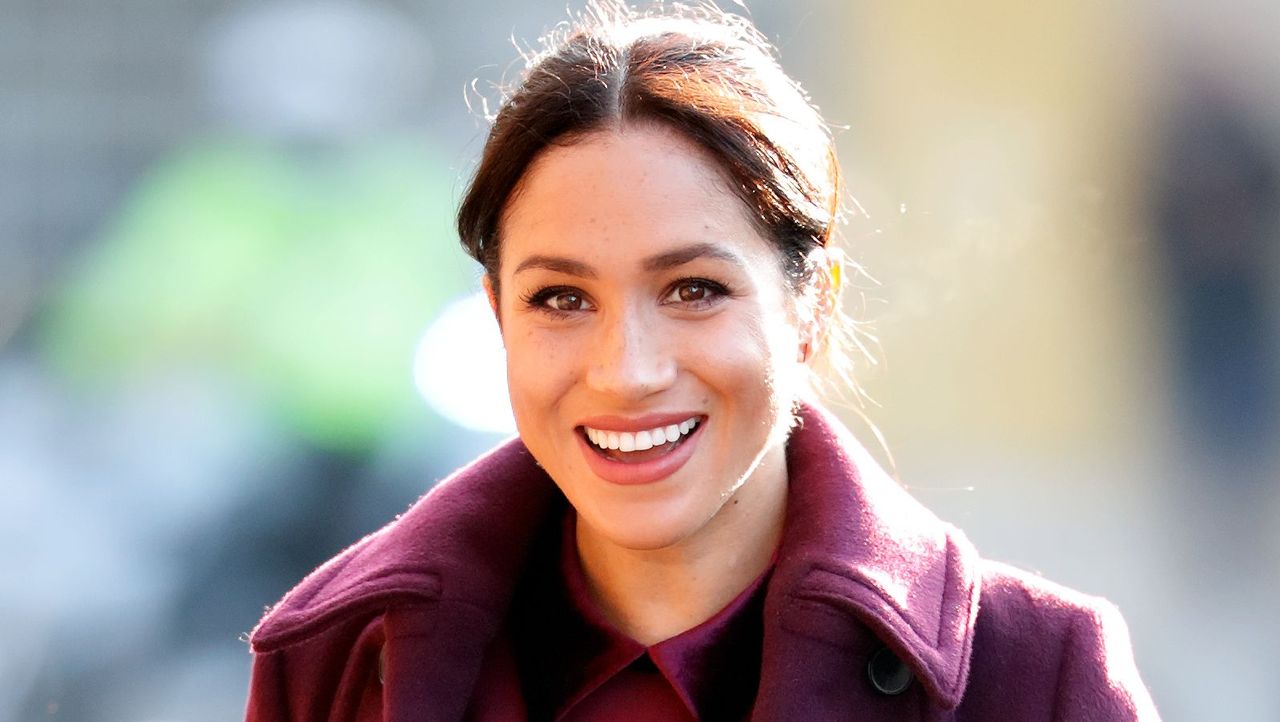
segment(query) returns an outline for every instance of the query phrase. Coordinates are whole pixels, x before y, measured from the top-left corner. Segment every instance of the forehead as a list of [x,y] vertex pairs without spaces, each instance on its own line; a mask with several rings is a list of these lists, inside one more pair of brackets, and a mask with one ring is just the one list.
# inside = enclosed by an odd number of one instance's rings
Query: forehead
[[592,133],[566,145],[551,146],[532,163],[509,202],[503,219],[502,267],[510,267],[508,261],[523,254],[553,252],[587,257],[624,255],[634,250],[649,254],[683,244],[712,242],[730,247],[749,263],[777,267],[774,248],[760,233],[744,201],[730,190],[730,179],[709,152],[673,130],[653,124],[624,126]]

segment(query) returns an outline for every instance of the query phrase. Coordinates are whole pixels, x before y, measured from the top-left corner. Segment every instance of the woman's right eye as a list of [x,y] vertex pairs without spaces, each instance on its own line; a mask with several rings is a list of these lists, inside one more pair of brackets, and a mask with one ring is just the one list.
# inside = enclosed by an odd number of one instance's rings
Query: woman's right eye
[[579,294],[571,292],[567,292],[553,295],[546,303],[555,310],[562,311],[573,311],[582,310],[585,301]]
[[540,290],[530,295],[526,300],[530,307],[546,310],[555,313],[565,313],[592,310],[594,307],[581,292],[571,288],[559,287],[553,287]]

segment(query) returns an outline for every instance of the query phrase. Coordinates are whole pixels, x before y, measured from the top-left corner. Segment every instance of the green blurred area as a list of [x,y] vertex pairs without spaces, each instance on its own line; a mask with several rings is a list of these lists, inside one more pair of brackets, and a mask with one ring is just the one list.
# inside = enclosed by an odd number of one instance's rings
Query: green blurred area
[[75,380],[92,385],[110,385],[175,369],[193,368],[221,370],[244,384],[297,433],[325,448],[358,454],[422,404],[414,392],[411,371],[415,342],[442,303],[467,288],[470,275],[453,239],[451,198],[457,173],[417,140],[381,139],[340,148],[280,148],[263,143],[229,140],[201,142],[164,160],[136,189],[53,298],[41,320],[41,345],[54,365]]

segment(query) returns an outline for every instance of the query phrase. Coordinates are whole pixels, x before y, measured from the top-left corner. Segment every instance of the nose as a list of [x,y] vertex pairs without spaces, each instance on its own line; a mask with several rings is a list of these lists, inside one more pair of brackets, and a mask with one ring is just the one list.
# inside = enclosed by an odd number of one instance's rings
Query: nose
[[677,376],[676,341],[668,334],[664,334],[657,316],[640,309],[631,309],[601,319],[596,336],[587,352],[587,386],[593,390],[623,401],[637,401],[671,387]]

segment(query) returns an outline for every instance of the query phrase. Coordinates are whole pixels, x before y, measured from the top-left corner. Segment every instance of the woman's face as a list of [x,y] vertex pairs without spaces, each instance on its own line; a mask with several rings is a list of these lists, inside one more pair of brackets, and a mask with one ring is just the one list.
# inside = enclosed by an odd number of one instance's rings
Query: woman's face
[[553,146],[533,163],[508,205],[502,228],[500,298],[495,301],[508,358],[508,380],[515,419],[523,441],[577,510],[581,527],[628,549],[658,549],[688,541],[717,524],[726,528],[771,515],[786,481],[782,443],[803,372],[794,306],[773,247],[759,234],[712,157],[677,133],[655,125],[597,132],[567,146]]

